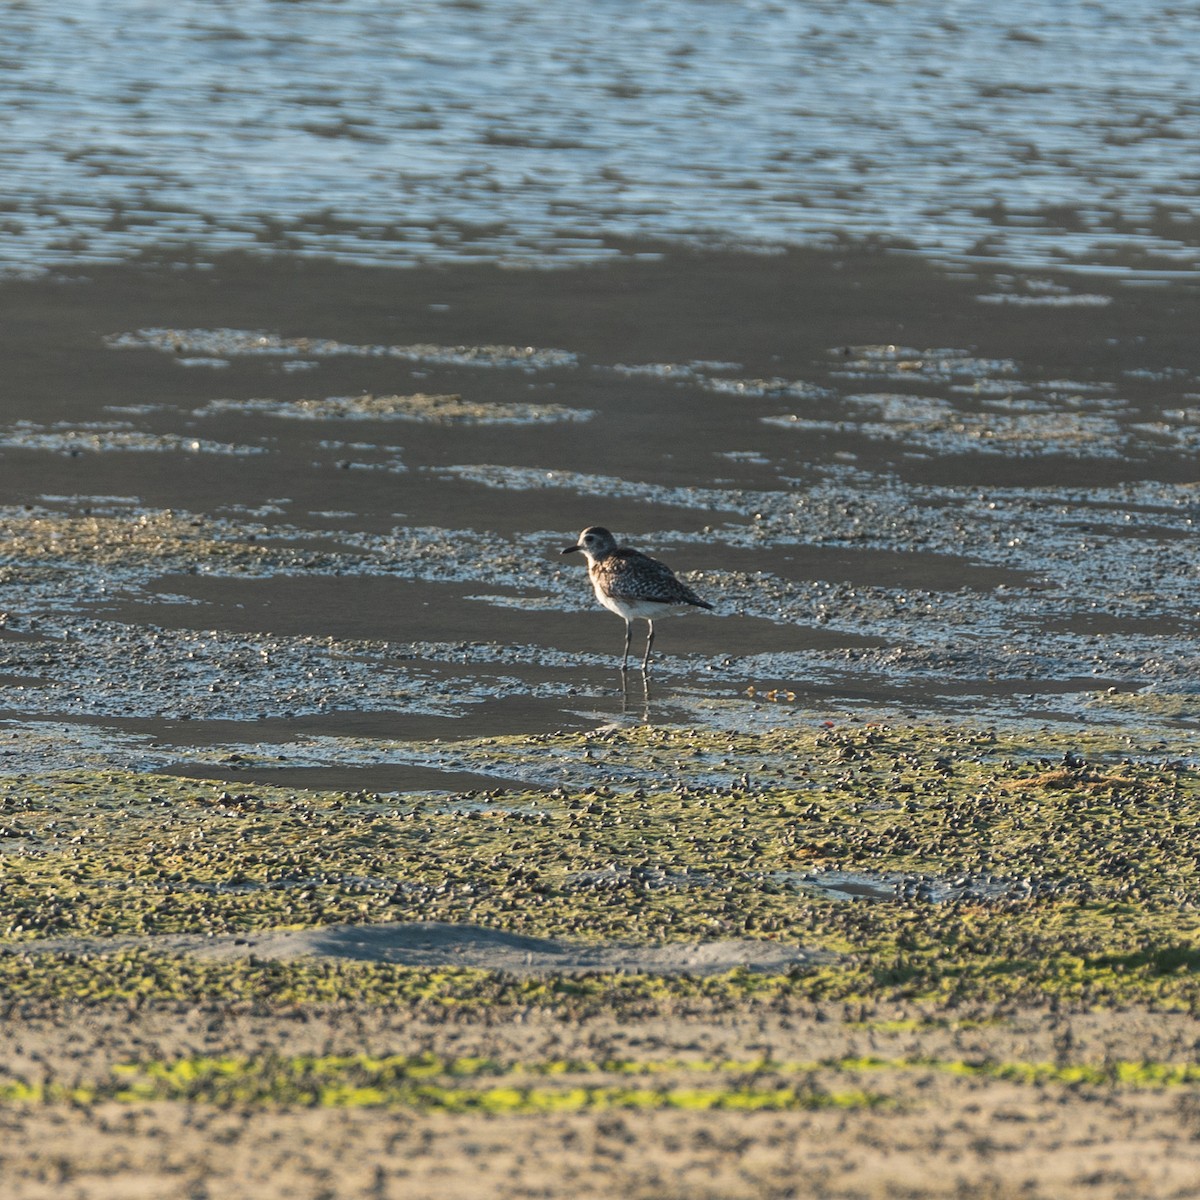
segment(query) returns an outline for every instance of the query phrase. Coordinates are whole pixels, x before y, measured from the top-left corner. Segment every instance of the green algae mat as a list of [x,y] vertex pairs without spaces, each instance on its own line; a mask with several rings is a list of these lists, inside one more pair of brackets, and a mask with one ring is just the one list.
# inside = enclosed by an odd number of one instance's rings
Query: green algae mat
[[447,1058],[429,1053],[409,1056],[331,1055],[193,1056],[174,1060],[115,1063],[102,1078],[87,1082],[0,1080],[0,1103],[19,1104],[175,1101],[212,1105],[406,1109],[499,1115],[617,1109],[717,1111],[789,1111],[825,1108],[855,1109],[889,1105],[889,1096],[868,1086],[871,1081],[932,1073],[1041,1087],[1050,1086],[1146,1089],[1188,1087],[1200,1082],[1200,1064],[1120,1060],[1102,1064],[849,1057],[811,1061],[662,1059],[503,1061],[485,1058]]
[[[717,1006],[868,997],[945,1002],[1060,1002],[1088,1006],[1140,1003],[1196,1010],[1200,961],[1200,785],[1189,740],[1142,744],[1122,731],[1001,733],[993,729],[851,726],[747,735],[646,728],[457,744],[460,761],[591,764],[595,784],[547,791],[405,796],[309,792],[113,772],[0,777],[0,996],[5,1001],[240,998],[263,1003],[365,1002],[638,1010],[687,1001]],[[506,972],[308,959],[214,961],[154,950],[154,934],[243,934],[268,929],[412,921],[457,923],[587,943],[650,943],[760,938],[821,953],[786,972],[658,976],[604,972],[523,977]],[[146,938],[110,952],[37,952],[41,938]]]

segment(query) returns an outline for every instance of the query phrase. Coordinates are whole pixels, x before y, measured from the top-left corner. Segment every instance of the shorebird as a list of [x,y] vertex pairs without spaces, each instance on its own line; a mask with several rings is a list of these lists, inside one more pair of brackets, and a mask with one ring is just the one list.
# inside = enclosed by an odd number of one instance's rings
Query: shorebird
[[625,619],[626,627],[621,671],[626,671],[634,619],[645,619],[648,626],[646,646],[641,666],[643,673],[647,670],[654,637],[654,620],[686,611],[690,608],[713,609],[711,605],[680,581],[665,564],[636,550],[618,545],[613,535],[606,528],[594,526],[582,531],[576,543],[563,549],[560,553],[582,552],[587,558],[589,575],[598,603]]

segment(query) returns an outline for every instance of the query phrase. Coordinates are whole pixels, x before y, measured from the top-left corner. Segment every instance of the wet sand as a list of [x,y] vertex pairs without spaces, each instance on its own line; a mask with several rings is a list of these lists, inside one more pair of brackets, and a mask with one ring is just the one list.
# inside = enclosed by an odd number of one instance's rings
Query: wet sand
[[[663,627],[652,717],[694,721],[703,706],[782,688],[814,706],[906,705],[910,711],[961,711],[966,696],[993,719],[1092,719],[1097,691],[1185,691],[1194,673],[1197,591],[1188,553],[1194,510],[1194,395],[1200,394],[1190,283],[1140,289],[1115,276],[1086,284],[1106,304],[1000,305],[983,301],[1028,288],[1008,270],[946,271],[910,255],[850,248],[759,256],[627,246],[654,254],[566,272],[520,272],[489,265],[393,270],[228,255],[201,271],[155,265],[89,268],[72,278],[0,284],[16,318],[3,333],[13,399],[0,438],[10,587],[3,645],[9,717],[89,722],[120,747],[119,721],[134,719],[173,742],[178,722],[302,720],[329,737],[352,736],[365,713],[392,713],[400,736],[424,737],[440,717],[448,735],[585,725],[597,710],[619,718],[619,624],[593,607],[583,575],[556,555],[563,538],[596,521],[664,558],[716,604],[715,614]],[[462,396],[467,417],[387,407],[379,397]],[[1078,285],[1039,271],[1054,298],[1068,302]],[[84,696],[74,684],[81,675],[100,682]]]
[[[6,1107],[3,1113],[5,1194],[14,1198],[159,1196],[420,1197],[520,1196],[753,1197],[1008,1197],[1187,1196],[1199,1169],[1194,1097],[1154,1090],[1083,1095],[1077,1089],[978,1079],[916,1064],[903,1072],[863,1069],[861,1082],[891,1102],[863,1111],[818,1110],[795,1113],[590,1112],[491,1117],[365,1109],[261,1109],[165,1103],[103,1103],[78,1107]],[[114,1060],[169,1058],[206,1049],[272,1054],[439,1050],[462,1056],[621,1060],[679,1056],[712,1060],[794,1056],[813,1061],[875,1055],[928,1063],[967,1056],[1051,1057],[1067,1041],[1084,1057],[1170,1054],[1191,1045],[1195,1027],[1190,1019],[1132,1012],[1068,1016],[1034,1012],[1013,1014],[1005,1032],[965,1028],[898,1033],[844,1021],[847,1014],[831,1010],[730,1020],[696,1014],[627,1025],[599,1021],[580,1025],[502,1013],[485,1026],[372,1011],[296,1012],[268,1019],[249,1013],[193,1010],[139,1014],[70,1011],[5,1027],[19,1043],[12,1067],[24,1075],[57,1070],[92,1076]]]

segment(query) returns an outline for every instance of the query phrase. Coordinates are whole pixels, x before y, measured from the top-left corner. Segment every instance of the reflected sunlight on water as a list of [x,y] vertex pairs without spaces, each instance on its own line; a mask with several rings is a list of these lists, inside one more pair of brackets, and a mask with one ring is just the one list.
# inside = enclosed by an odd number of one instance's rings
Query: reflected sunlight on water
[[0,218],[0,269],[28,272],[54,261],[113,261],[159,243],[205,256],[227,248],[272,249],[391,264],[471,258],[568,262],[605,256],[614,237],[662,237],[739,245],[818,243],[840,235],[894,238],[955,257],[980,253],[1023,264],[1134,260],[1161,270],[1190,264],[1199,239],[1195,145],[1200,129],[1200,10],[1147,3],[905,3],[704,3],[414,3],[382,9],[373,3],[146,4],[82,0],[67,7],[34,0],[7,8],[0,26],[6,128],[0,146],[7,196]]

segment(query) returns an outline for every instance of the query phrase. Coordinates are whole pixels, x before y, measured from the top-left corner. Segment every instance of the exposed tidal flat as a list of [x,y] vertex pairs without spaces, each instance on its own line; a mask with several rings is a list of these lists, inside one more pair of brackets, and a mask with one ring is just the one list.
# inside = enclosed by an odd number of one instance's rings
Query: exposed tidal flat
[[[198,952],[251,957],[269,931],[363,924],[364,941],[330,936],[325,959],[387,959],[387,941],[366,936],[390,923],[427,923],[431,942],[460,925],[515,935],[510,971],[533,958],[538,939],[556,939],[568,970],[590,945],[695,943],[722,939],[761,940],[800,952],[787,980],[745,977],[714,989],[810,998],[984,1000],[1012,1004],[1051,995],[1079,1003],[1141,1001],[1192,1010],[1197,778],[1187,760],[1160,760],[1122,735],[1002,735],[963,728],[865,726],[755,735],[649,729],[492,740],[459,746],[460,753],[588,760],[593,782],[550,790],[404,794],[294,792],[269,786],[234,792],[210,782],[142,774],[78,772],[4,780],[6,881],[2,917],[13,994],[39,998],[49,981],[77,974],[85,995],[131,997],[125,970],[105,989],[102,956],[110,938],[137,962],[165,935],[195,934]],[[41,976],[28,954],[72,954],[72,971]],[[655,773],[659,787],[621,785],[632,773]],[[402,973],[386,972],[372,988],[404,987]],[[861,880],[865,904],[843,894],[852,879]]]
[[[763,255],[624,245],[605,264],[554,274],[473,266],[390,269],[231,255],[182,269],[153,260],[0,284],[15,319],[0,331],[14,381],[0,432],[0,1179],[13,1197],[68,1196],[604,1196],[1187,1196],[1197,1174],[1197,632],[1194,295],[1189,285],[982,265],[948,272],[909,254],[850,245]],[[622,631],[556,551],[595,521],[666,561],[716,609],[660,628],[650,678],[615,671]]]
[[[266,1187],[317,1195],[311,1169],[349,1152],[370,1158],[338,1171],[339,1187],[364,1196],[382,1181],[402,1195],[466,1195],[484,1177],[506,1196],[568,1168],[581,1187],[670,1196],[681,1180],[702,1195],[786,1195],[801,1156],[826,1195],[886,1195],[899,1184],[920,1195],[1017,1194],[996,1171],[1018,1166],[1027,1195],[1147,1194],[1184,1195],[1196,1168],[1197,865],[1200,794],[1193,739],[1176,742],[1174,760],[1129,729],[1003,733],[962,724],[891,726],[856,722],[753,734],[645,727],[481,740],[454,747],[468,768],[476,757],[586,765],[592,781],[541,789],[391,794],[302,791],[109,770],[19,775],[0,780],[6,882],[0,898],[4,1118],[6,1185],[20,1197],[70,1182],[88,1196],[139,1177],[173,1193],[183,1179],[238,1196]],[[924,1173],[949,1145],[962,1147],[955,1178],[937,1186]],[[48,1157],[44,1146],[72,1126],[88,1148]],[[215,1169],[202,1148],[216,1135],[231,1152]]]
[[[233,5],[23,0],[2,13],[0,254],[0,1200],[451,1200],[456,1197],[666,1200],[1193,1199],[1200,1168],[1197,884],[1200,358],[1196,337],[1200,7],[1145,1],[619,3],[254,1]],[[651,676],[617,674],[621,629],[558,550],[596,522],[666,562],[715,609],[659,628]]]

